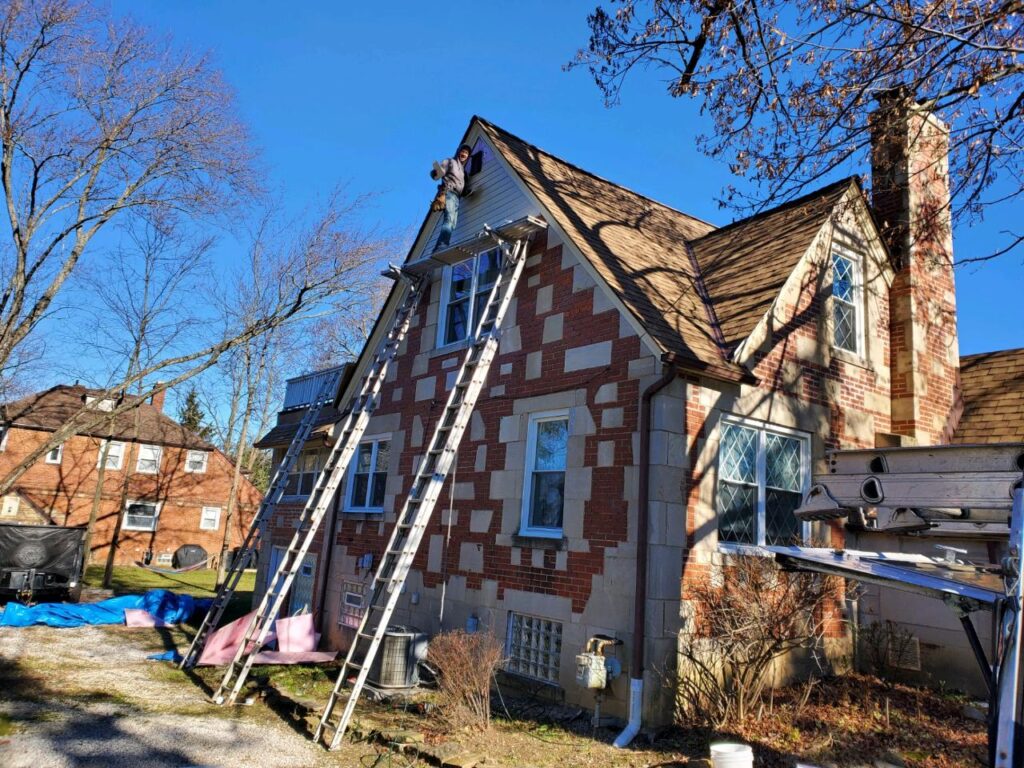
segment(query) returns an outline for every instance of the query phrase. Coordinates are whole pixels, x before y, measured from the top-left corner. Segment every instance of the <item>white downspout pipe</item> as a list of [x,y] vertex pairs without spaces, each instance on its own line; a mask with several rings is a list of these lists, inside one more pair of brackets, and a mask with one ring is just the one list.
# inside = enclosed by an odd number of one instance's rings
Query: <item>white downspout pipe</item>
[[614,741],[613,745],[617,748],[624,748],[628,746],[640,731],[643,700],[643,678],[631,678],[630,683],[630,692],[628,722],[625,728]]

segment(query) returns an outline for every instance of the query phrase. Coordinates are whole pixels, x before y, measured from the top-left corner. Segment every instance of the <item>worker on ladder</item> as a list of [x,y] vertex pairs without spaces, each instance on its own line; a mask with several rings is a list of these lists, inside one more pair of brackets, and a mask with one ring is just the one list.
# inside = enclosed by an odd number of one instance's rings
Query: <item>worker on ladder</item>
[[431,207],[433,211],[443,212],[442,225],[434,248],[435,252],[448,246],[453,232],[456,226],[461,198],[469,193],[466,183],[466,166],[472,154],[471,148],[464,143],[458,149],[454,157],[446,159],[440,163],[434,162],[431,177],[440,181],[437,193]]

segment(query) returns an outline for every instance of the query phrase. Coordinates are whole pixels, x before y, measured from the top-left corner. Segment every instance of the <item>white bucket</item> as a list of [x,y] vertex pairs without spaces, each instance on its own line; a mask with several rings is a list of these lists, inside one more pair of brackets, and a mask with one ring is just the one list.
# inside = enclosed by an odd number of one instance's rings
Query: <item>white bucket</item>
[[753,768],[753,754],[751,746],[735,743],[719,743],[710,746],[710,755],[713,768]]

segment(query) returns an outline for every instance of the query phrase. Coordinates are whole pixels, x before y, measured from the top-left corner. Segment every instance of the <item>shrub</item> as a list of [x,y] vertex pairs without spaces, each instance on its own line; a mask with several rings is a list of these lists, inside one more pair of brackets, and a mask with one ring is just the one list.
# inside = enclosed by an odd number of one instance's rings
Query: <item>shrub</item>
[[437,668],[439,690],[438,715],[452,730],[467,727],[476,727],[485,730],[490,727],[490,694],[491,682],[496,670],[503,662],[504,649],[492,633],[482,631],[470,634],[460,630],[438,634],[429,643],[428,659]]

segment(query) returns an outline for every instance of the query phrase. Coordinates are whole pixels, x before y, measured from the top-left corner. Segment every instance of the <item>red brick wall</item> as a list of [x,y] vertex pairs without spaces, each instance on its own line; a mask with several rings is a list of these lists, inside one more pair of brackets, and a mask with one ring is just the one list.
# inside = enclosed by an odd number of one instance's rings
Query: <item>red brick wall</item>
[[[134,462],[129,462],[132,447],[126,443],[121,470],[107,469],[104,474],[102,493],[91,549],[92,562],[104,562],[108,553],[116,520],[121,513],[120,504],[124,483],[128,483],[127,499],[163,502],[156,532],[127,531],[122,528],[115,562],[128,565],[140,560],[148,549],[154,553],[154,562],[159,554],[172,553],[182,544],[198,544],[211,554],[219,553],[226,520],[226,506],[234,467],[220,451],[210,452],[206,473],[184,473],[186,449],[164,446],[159,474],[141,474],[134,471]],[[42,458],[21,476],[13,490],[38,509],[47,512],[55,524],[76,526],[88,524],[98,480],[99,439],[77,435],[65,442],[61,464],[46,464]],[[50,433],[14,428],[8,432],[4,450],[0,454],[0,476],[9,471],[25,456],[48,439]],[[244,477],[240,487],[240,501],[232,528],[232,544],[240,542],[258,506],[261,495]],[[220,528],[216,531],[199,530],[202,506],[219,506],[221,510]]]

